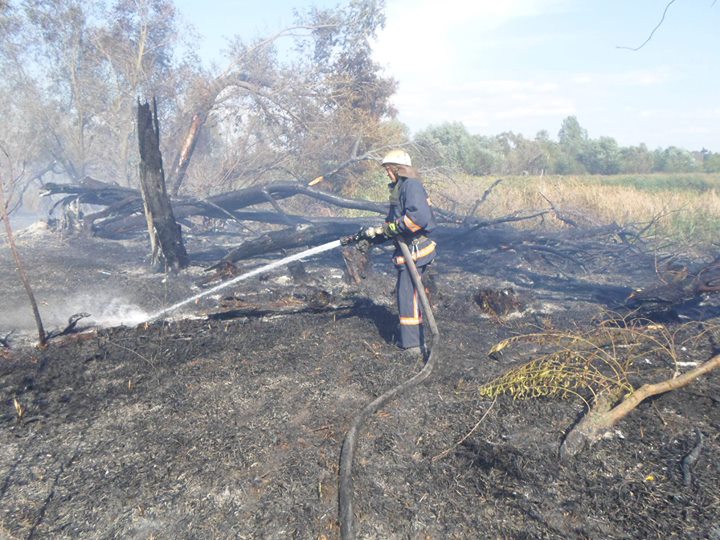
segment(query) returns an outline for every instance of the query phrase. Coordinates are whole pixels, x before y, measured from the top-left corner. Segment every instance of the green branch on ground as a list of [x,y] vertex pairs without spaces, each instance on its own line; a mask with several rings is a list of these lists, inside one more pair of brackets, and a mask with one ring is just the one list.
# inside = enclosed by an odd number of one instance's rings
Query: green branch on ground
[[[565,457],[573,455],[595,442],[604,431],[621,420],[648,397],[686,386],[700,376],[720,366],[720,357],[715,356],[689,372],[680,374],[680,355],[683,351],[699,349],[701,340],[712,339],[720,330],[715,324],[689,323],[672,329],[664,325],[643,321],[609,319],[586,333],[568,333],[548,332],[518,336],[501,341],[491,349],[490,355],[497,355],[511,345],[523,342],[543,347],[547,352],[481,386],[479,392],[481,396],[492,399],[508,394],[517,399],[530,399],[542,397],[570,398],[577,397],[586,404],[588,411],[583,420],[569,431],[561,448],[561,455]],[[657,384],[642,382],[637,390],[630,379],[641,379],[640,369],[636,369],[639,359],[657,359],[668,377]]]

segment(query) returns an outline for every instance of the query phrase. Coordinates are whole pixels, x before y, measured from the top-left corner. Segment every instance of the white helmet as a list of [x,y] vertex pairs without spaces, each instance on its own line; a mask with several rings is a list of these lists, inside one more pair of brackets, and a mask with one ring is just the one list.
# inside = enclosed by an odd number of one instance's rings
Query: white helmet
[[410,155],[406,151],[397,149],[389,152],[383,158],[381,163],[383,166],[387,164],[404,165],[410,167],[412,166]]

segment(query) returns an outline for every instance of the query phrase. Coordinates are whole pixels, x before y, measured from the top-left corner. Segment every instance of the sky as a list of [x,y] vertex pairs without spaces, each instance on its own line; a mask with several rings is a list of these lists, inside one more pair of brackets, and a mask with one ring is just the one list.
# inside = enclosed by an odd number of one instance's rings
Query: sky
[[[471,134],[492,135],[510,131],[532,138],[543,129],[555,140],[563,119],[573,114],[591,138],[610,136],[624,147],[645,143],[650,149],[676,146],[690,150],[708,149],[720,153],[720,0],[386,0],[386,24],[373,46],[376,61],[400,84],[392,101],[399,112],[398,118],[414,132],[447,122],[461,122]],[[222,50],[234,35],[247,40],[271,34],[293,23],[293,8],[332,7],[346,3],[338,0],[266,0],[259,2],[224,0],[175,0],[180,14],[195,27],[201,38],[197,49],[204,62],[223,66]]]

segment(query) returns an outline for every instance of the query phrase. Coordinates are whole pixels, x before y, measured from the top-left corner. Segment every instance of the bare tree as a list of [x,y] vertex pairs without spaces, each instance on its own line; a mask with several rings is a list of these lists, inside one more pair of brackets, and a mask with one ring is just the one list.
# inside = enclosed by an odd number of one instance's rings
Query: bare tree
[[31,305],[38,333],[39,345],[45,348],[47,337],[37,303],[24,265],[14,239],[13,230],[11,225],[9,208],[15,188],[21,183],[22,177],[22,173],[17,176],[14,173],[13,163],[9,153],[7,151],[4,144],[0,144],[0,150],[6,159],[7,166],[5,172],[0,172],[0,215],[2,219],[7,237],[7,241],[16,265],[16,268]]
[[[289,177],[307,181],[322,175],[333,177],[339,187],[353,184],[353,177],[364,174],[368,168],[365,160],[357,158],[382,145],[400,141],[403,135],[395,126],[388,127],[385,122],[396,114],[388,102],[395,89],[395,81],[379,75],[380,67],[372,61],[370,40],[384,23],[381,3],[365,0],[346,7],[323,11],[313,10],[297,17],[296,24],[273,35],[248,43],[238,37],[231,43],[229,66],[211,81],[199,81],[194,90],[193,106],[185,114],[186,135],[172,167],[173,194],[179,193],[181,185],[200,190],[231,189],[262,181]],[[293,53],[279,57],[279,45],[294,45]],[[194,151],[200,154],[193,158],[203,168],[187,167],[188,157]],[[208,186],[208,177],[216,178],[217,186]],[[211,152],[213,161],[204,159]]]
[[397,123],[386,122],[396,114],[389,103],[396,82],[383,76],[371,56],[371,39],[384,23],[383,2],[360,0],[341,7],[297,13],[295,24],[272,35],[249,41],[238,36],[230,43],[228,67],[219,73],[204,72],[191,56],[177,59],[180,32],[171,0],[103,0],[91,3],[74,0],[28,0],[4,13],[0,61],[7,75],[0,84],[3,100],[22,114],[28,136],[33,132],[42,134],[35,155],[24,156],[28,163],[56,163],[55,170],[70,180],[81,181],[88,176],[125,185],[133,184],[138,158],[132,139],[134,100],[137,95],[154,95],[162,106],[157,112],[164,129],[162,153],[170,157],[167,180],[172,194],[184,190],[204,194],[271,181],[294,179],[308,181],[321,175],[332,181],[334,190],[352,190],[370,170],[368,159],[376,158],[374,149],[406,140],[407,135]]
[[[65,177],[78,181],[89,175],[129,185],[136,177],[137,151],[133,143],[135,97],[140,94],[158,95],[167,106],[175,103],[175,94],[183,87],[176,73],[186,73],[188,64],[174,62],[173,55],[178,36],[174,5],[168,0],[110,1],[89,3],[76,0],[29,0],[10,12],[2,21],[4,29],[17,31],[3,33],[0,63],[5,69],[7,92],[3,97],[8,106],[22,110],[27,129],[42,134],[36,156],[24,156],[28,161],[55,162]],[[169,109],[160,113],[175,114]]]

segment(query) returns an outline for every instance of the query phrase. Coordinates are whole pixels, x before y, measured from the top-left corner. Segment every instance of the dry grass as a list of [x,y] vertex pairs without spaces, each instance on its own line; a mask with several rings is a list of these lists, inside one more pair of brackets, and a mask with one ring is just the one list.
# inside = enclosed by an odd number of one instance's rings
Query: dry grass
[[[601,225],[611,223],[622,225],[655,223],[647,233],[697,247],[708,246],[718,235],[720,227],[720,175],[662,175],[598,177],[594,176],[507,177],[497,186],[476,213],[477,217],[491,219],[519,212],[525,213],[549,207],[548,199],[560,211],[579,218],[587,224]],[[469,212],[475,202],[494,181],[496,177],[469,177],[457,176],[451,179],[446,177],[429,177],[426,182],[432,198],[440,205],[462,214]],[[563,226],[560,220],[545,220],[544,225]]]
[[480,387],[480,395],[492,399],[507,393],[517,399],[529,399],[541,397],[578,397],[585,401],[587,395],[594,397],[604,391],[629,393],[635,390],[629,379],[640,376],[635,366],[641,360],[668,374],[664,376],[677,377],[680,373],[681,361],[689,351],[702,350],[706,342],[715,340],[719,330],[716,324],[692,322],[672,328],[645,320],[625,320],[610,316],[607,320],[586,332],[569,333],[563,332],[545,332],[516,336],[497,343],[488,354],[495,355],[514,345],[524,343],[546,348],[546,352],[533,354],[534,358]]

